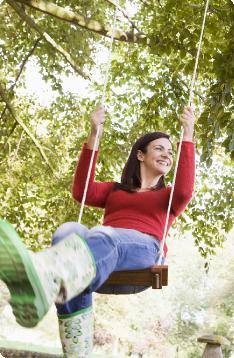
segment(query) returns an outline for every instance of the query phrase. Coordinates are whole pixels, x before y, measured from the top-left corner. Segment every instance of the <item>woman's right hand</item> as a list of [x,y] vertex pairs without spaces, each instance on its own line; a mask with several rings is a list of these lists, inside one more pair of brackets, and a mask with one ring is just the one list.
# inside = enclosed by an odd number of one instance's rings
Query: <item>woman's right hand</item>
[[101,133],[102,131],[102,126],[104,122],[105,122],[105,109],[103,105],[98,105],[96,109],[92,112],[90,117],[91,127],[91,131],[93,134],[97,133],[98,127],[99,126],[101,126]]

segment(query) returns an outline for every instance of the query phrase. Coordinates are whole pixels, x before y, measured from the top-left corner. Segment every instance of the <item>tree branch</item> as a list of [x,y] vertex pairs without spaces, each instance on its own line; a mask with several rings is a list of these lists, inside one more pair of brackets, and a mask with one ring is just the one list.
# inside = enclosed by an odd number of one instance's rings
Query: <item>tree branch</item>
[[[15,122],[12,127],[8,136],[3,146],[4,151],[5,150],[7,146],[9,140],[14,131],[18,124],[19,123]],[[7,106],[5,106],[5,109],[7,109]]]
[[117,4],[112,0],[105,0],[119,10],[130,23],[132,27],[136,29],[139,32],[141,32],[136,26],[134,22],[131,19],[125,10]]
[[21,7],[12,0],[6,0],[6,1],[10,6],[14,8],[14,9],[23,20],[31,27],[39,33],[44,40],[48,43],[58,52],[59,52],[72,67],[75,71],[77,73],[84,78],[90,80],[90,77],[83,72],[77,65],[70,55],[58,44],[44,31],[35,23],[33,19],[28,16],[22,9]]
[[140,1],[144,6],[151,7],[150,3],[148,3],[148,2],[144,0],[140,0]]
[[[35,50],[40,40],[40,38],[38,38],[35,42],[32,48],[26,56],[23,61],[20,67],[20,69],[13,84],[12,85],[9,90],[10,92],[13,91],[15,86],[16,86],[17,82],[19,79],[28,60],[31,57]],[[0,116],[0,119],[2,119],[4,115],[7,108],[6,105],[2,112]]]
[[[193,91],[195,95],[196,95],[204,102],[205,102],[205,98],[198,92],[194,90],[195,91]],[[179,81],[185,86],[186,86],[187,89],[190,90],[189,86],[185,81],[180,78],[179,77]]]
[[3,101],[5,102],[6,106],[14,120],[22,127],[24,131],[30,138],[38,150],[41,156],[56,178],[56,176],[54,170],[49,161],[43,149],[37,140],[27,127],[21,120],[17,115],[14,108],[12,104],[8,99],[5,93],[4,87],[3,87],[1,83],[0,84],[0,96],[1,96]]
[[18,80],[21,75],[25,65],[26,65],[26,64],[28,60],[33,54],[35,50],[41,39],[42,38],[38,38],[35,42],[32,48],[27,55],[23,61],[20,67],[20,69],[18,75],[17,75],[14,83],[11,87],[10,90],[13,90]]
[[[213,4],[209,4],[209,7],[208,12],[218,13],[222,10],[227,11],[229,10],[229,7],[220,7],[222,8],[212,5]],[[195,8],[203,10],[204,9],[204,5],[202,4],[197,4],[192,3],[185,5],[188,7]]]
[[[13,0],[27,5],[35,9],[59,19],[73,24],[73,25],[81,27],[107,37],[111,37],[113,30],[110,26],[104,26],[99,22],[92,19],[88,19],[81,15],[77,13],[62,7],[50,2],[43,0]],[[133,28],[133,30],[129,32],[126,32],[116,29],[114,33],[114,39],[117,40],[127,42],[141,43],[146,44],[150,42],[150,38],[149,40],[144,33],[135,33]]]

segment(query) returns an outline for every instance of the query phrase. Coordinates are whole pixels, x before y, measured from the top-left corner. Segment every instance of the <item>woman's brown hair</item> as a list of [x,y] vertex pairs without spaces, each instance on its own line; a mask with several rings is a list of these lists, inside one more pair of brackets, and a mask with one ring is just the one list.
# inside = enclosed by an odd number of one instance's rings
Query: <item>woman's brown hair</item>
[[[132,147],[129,157],[126,163],[122,173],[121,179],[121,183],[116,183],[114,189],[115,190],[124,190],[130,192],[135,192],[137,188],[141,188],[140,167],[140,163],[137,157],[137,153],[139,150],[146,154],[147,150],[147,147],[150,142],[157,139],[162,138],[167,138],[169,141],[169,135],[161,132],[153,132],[144,135],[137,140]],[[157,190],[165,187],[164,176],[162,176],[155,187],[152,187],[152,190]]]

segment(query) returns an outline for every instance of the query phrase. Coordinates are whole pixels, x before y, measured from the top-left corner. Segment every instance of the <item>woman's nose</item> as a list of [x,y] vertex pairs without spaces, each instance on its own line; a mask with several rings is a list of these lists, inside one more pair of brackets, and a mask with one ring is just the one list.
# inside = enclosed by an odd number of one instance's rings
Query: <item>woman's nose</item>
[[161,153],[162,157],[169,158],[169,154],[165,151]]

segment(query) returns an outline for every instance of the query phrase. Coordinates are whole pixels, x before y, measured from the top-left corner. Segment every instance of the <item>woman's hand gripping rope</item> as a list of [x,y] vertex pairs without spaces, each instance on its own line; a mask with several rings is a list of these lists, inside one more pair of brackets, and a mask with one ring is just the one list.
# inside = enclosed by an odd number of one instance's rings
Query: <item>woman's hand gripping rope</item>
[[103,132],[103,125],[105,121],[105,109],[103,105],[98,105],[96,109],[91,113],[90,118],[91,131],[87,141],[87,145],[89,149],[93,149],[94,147],[95,139],[98,131],[99,131],[98,136],[97,146],[96,149],[97,149],[99,142]]
[[180,118],[179,118],[184,130],[183,135],[183,141],[193,141],[193,137],[195,120],[195,115],[192,107],[186,106],[188,107],[184,107],[183,113],[181,114]]

